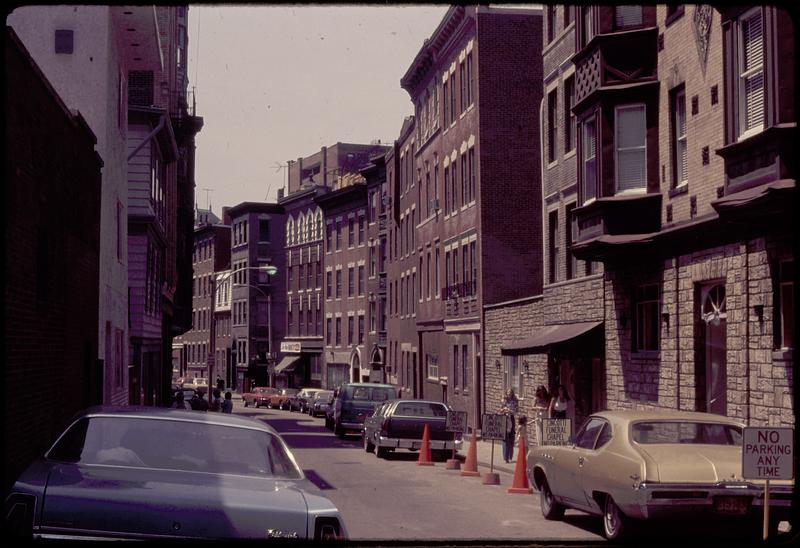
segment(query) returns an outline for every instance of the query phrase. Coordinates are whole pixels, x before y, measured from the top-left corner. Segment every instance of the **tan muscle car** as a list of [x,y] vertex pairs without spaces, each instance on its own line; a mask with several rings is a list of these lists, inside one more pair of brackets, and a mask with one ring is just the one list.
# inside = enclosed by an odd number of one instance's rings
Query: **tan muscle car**
[[[621,410],[599,412],[590,416],[574,437],[572,446],[534,446],[529,450],[527,463],[529,480],[540,492],[541,508],[545,519],[560,519],[567,507],[602,516],[604,537],[615,540],[629,532],[631,521],[703,515],[718,518],[747,518],[757,523],[763,512],[764,482],[745,480],[742,476],[742,431],[744,423],[724,416],[698,412]],[[789,520],[794,481],[770,481],[770,513],[776,528],[778,520]]]

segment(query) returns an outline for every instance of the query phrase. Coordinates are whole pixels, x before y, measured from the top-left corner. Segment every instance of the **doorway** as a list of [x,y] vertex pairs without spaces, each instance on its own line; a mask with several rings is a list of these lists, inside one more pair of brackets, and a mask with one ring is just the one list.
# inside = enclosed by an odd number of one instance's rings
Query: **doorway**
[[726,292],[724,284],[719,283],[702,287],[701,292],[701,343],[703,363],[698,369],[698,410],[723,415],[727,415],[727,372],[726,355],[727,351],[726,328]]

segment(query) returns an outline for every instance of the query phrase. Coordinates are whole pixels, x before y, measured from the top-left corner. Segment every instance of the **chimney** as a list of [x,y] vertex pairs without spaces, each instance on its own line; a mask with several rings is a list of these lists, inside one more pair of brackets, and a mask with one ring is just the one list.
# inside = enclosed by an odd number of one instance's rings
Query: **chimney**
[[279,188],[277,191],[277,200],[279,201],[284,198],[284,188]]
[[231,220],[229,212],[230,207],[226,206],[225,205],[222,209],[222,220],[224,225],[231,225]]
[[328,186],[327,160],[327,147],[323,145],[321,149],[322,159],[322,168],[321,166],[322,174],[322,182],[323,186]]

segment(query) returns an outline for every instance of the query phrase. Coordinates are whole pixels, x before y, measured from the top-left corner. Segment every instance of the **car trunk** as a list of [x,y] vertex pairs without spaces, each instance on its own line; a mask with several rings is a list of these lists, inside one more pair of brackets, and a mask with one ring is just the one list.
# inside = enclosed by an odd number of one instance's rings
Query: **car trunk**
[[429,435],[431,440],[453,440],[453,433],[445,431],[446,425],[445,417],[411,417],[395,416],[390,419],[388,431],[388,437],[406,439],[422,440],[425,424],[429,425]]
[[655,480],[661,482],[708,482],[712,483],[727,479],[741,479],[742,473],[741,446],[708,445],[702,444],[643,444],[638,447],[647,458],[655,464],[658,476]]
[[341,420],[344,422],[359,422],[363,423],[366,417],[370,416],[373,412],[378,402],[366,401],[350,401],[343,404],[342,409]]
[[253,477],[214,475],[206,473],[97,466],[62,465],[54,467],[49,476],[43,503],[41,524],[45,527],[86,531],[207,538],[230,537],[267,538],[269,528],[288,533],[296,532],[299,538],[305,538],[307,531],[307,507],[303,495],[291,482]]

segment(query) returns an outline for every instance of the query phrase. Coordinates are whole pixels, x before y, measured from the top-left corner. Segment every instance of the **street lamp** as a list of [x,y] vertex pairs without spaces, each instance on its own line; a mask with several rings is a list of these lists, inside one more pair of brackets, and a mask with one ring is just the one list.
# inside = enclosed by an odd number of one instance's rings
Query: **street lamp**
[[[216,345],[216,322],[215,313],[216,299],[217,283],[229,279],[233,272],[224,275],[211,277],[211,300],[210,321],[209,328],[210,332],[209,351],[207,358],[208,370],[209,394],[209,400],[210,402],[212,392],[211,383],[214,376]],[[277,274],[277,267],[270,265],[262,265],[257,267],[244,267],[243,269],[250,270],[254,270],[266,272],[270,276]],[[271,353],[271,335],[269,342]],[[270,323],[269,321],[271,331],[271,320]]]

